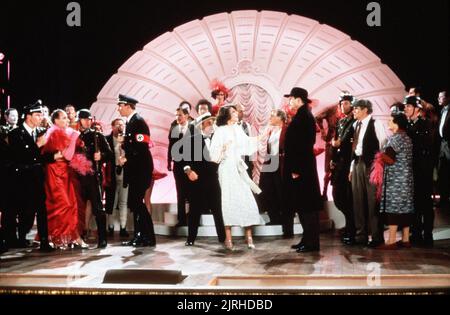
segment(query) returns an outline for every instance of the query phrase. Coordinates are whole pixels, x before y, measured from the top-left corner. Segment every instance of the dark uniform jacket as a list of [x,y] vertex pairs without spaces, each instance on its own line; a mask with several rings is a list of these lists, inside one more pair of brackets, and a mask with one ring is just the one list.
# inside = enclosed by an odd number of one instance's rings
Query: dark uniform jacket
[[150,132],[147,124],[143,118],[136,112],[126,125],[126,130],[125,139],[123,147],[127,161],[124,166],[124,184],[131,184],[134,186],[138,186],[142,189],[147,189],[150,185],[152,180],[153,164],[153,159],[149,147]]
[[340,139],[341,143],[340,147],[336,148],[333,148],[331,160],[334,166],[331,180],[333,185],[338,183],[342,179],[347,181],[351,163],[352,157],[352,139],[354,132],[353,124],[355,121],[352,115],[340,119],[337,125],[337,131],[335,135],[335,140]]
[[95,170],[96,161],[94,161],[94,154],[97,150],[101,152],[101,159],[100,164],[110,161],[113,156],[113,153],[104,135],[91,129],[81,132],[79,137],[84,143],[83,149],[83,153],[87,156],[85,157],[90,160],[93,164]]
[[[34,204],[39,205],[45,204],[44,179],[44,164],[54,162],[53,153],[40,154],[42,153],[27,130],[22,125],[9,132],[8,139],[12,171],[14,185],[17,193],[16,197],[16,201],[19,205],[26,203],[28,207]],[[46,131],[42,128],[36,128],[37,135]]]

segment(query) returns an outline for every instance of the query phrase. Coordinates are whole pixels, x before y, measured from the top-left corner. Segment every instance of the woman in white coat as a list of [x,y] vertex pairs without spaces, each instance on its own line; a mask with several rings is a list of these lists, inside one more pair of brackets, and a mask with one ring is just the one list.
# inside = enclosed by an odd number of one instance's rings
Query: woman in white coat
[[254,225],[265,224],[259,214],[259,210],[252,192],[259,194],[261,191],[257,185],[249,178],[247,171],[247,167],[242,158],[243,155],[252,155],[257,149],[258,137],[248,137],[244,132],[241,127],[236,124],[238,121],[238,113],[235,106],[231,105],[220,108],[216,121],[217,127],[212,138],[210,150],[211,160],[219,164],[218,173],[221,189],[222,211],[226,234],[225,247],[231,251],[233,248],[231,229],[232,226],[239,226],[245,228],[245,235],[248,248],[251,249],[255,248],[252,238],[252,232],[251,227]]

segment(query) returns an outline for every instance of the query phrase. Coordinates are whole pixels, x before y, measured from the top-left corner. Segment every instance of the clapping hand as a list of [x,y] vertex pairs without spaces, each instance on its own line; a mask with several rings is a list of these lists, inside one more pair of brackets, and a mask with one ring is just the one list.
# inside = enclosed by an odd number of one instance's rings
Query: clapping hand
[[120,156],[119,159],[119,166],[123,166],[127,161],[126,157],[122,156]]
[[55,161],[63,159],[63,155],[61,151],[59,151],[54,154],[54,159]]
[[94,155],[94,161],[100,161],[101,159],[101,152],[95,152]]
[[198,180],[198,176],[196,172],[195,171],[191,171],[188,173],[188,177],[190,181],[196,181]]
[[36,144],[38,147],[39,148],[43,147],[46,143],[46,138],[43,134],[42,136],[38,137],[36,143]]

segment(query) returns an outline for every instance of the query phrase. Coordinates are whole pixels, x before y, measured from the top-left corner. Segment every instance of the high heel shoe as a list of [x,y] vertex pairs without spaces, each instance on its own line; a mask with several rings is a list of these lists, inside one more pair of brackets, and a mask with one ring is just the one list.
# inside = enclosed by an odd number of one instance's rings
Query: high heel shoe
[[82,240],[80,241],[78,241],[72,244],[74,249],[78,248],[81,249],[89,249],[89,245]]
[[231,240],[225,240],[224,245],[226,250],[233,251],[233,244]]
[[248,249],[254,249],[256,248],[251,237],[248,237],[247,240],[247,245]]

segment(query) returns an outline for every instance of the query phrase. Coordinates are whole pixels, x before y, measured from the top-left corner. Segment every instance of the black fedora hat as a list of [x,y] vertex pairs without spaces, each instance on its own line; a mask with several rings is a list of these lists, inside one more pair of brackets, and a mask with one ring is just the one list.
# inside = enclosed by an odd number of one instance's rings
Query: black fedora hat
[[300,98],[302,99],[304,103],[312,103],[312,102],[308,97],[308,91],[302,88],[298,87],[294,87],[289,94],[285,94],[284,97],[289,97]]

